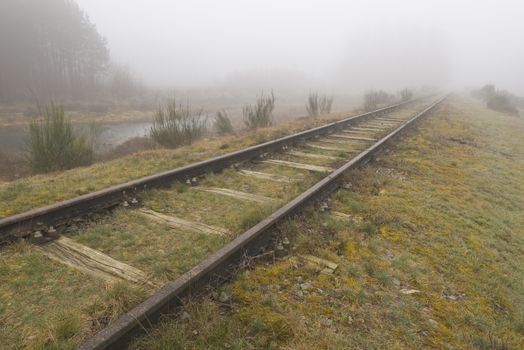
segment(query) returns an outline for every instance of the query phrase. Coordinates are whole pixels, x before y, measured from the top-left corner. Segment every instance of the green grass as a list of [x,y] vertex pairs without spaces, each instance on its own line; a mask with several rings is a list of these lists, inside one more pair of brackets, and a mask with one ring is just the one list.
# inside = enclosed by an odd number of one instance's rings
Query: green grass
[[184,107],[181,105],[177,105],[176,100],[174,98],[164,106],[161,106],[157,111],[154,116],[152,125],[150,129],[150,137],[156,142],[166,148],[175,148],[192,143],[198,139],[204,136],[207,129],[207,117],[202,116],[202,109],[195,114],[190,108],[189,104]]
[[3,249],[0,255],[0,342],[5,349],[29,348],[34,349],[72,349],[87,335],[100,329],[124,310],[135,304],[148,293],[144,290],[125,283],[110,285],[77,272],[69,268],[51,261],[36,248],[22,242]]
[[79,135],[74,132],[72,122],[65,116],[63,107],[52,104],[44,108],[43,120],[35,120],[31,121],[29,130],[30,132],[28,157],[32,170],[36,173],[45,173],[60,170],[70,169],[76,167],[90,165],[94,160],[94,141],[89,139],[84,135]]
[[[279,230],[292,239],[294,248],[292,257],[273,264],[261,263],[252,271],[240,273],[236,279],[221,288],[232,296],[232,309],[223,309],[212,297],[190,302],[185,309],[189,316],[186,320],[167,320],[158,328],[135,344],[135,348],[210,349],[234,348],[317,349],[377,348],[400,349],[412,348],[465,349],[515,349],[524,347],[524,233],[524,177],[524,120],[487,110],[471,100],[454,97],[445,106],[421,123],[418,134],[412,132],[389,156],[383,156],[375,163],[348,175],[349,189],[341,191],[332,197],[332,209],[360,218],[363,222],[346,222],[309,210],[303,216],[280,225]],[[340,266],[333,275],[324,275],[293,257],[306,252],[336,263]]]

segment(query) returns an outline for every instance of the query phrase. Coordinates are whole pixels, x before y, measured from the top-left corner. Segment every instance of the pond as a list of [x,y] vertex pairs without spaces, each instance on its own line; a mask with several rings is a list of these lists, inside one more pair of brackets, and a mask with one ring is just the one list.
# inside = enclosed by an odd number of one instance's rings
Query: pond
[[[146,136],[152,123],[148,122],[124,122],[122,123],[115,123],[97,124],[98,136],[97,150],[102,153],[107,151],[132,138]],[[23,152],[26,148],[29,131],[29,126],[9,126],[0,128],[0,151],[11,153],[16,153]],[[90,126],[87,124],[75,124],[75,130],[82,132],[88,132]]]

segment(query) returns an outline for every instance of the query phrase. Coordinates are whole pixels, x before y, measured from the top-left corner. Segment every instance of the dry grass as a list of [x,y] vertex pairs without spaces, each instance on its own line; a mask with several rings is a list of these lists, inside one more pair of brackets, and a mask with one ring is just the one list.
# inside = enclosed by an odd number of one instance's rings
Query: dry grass
[[[522,119],[495,113],[467,100],[453,98],[450,103],[420,125],[419,134],[411,134],[388,156],[348,177],[349,189],[339,191],[330,201],[331,208],[351,215],[353,220],[343,221],[317,211],[309,211],[302,217],[283,224],[279,230],[294,241],[293,257],[274,263],[260,264],[253,270],[241,274],[222,290],[232,297],[232,302],[222,303],[213,298],[187,304],[185,320],[166,321],[161,327],[135,344],[135,348],[234,349],[256,348],[273,349],[336,349],[359,348],[417,349],[422,348],[455,349],[516,349],[524,347],[524,230],[524,177],[524,141],[521,136],[524,130]],[[296,256],[305,252],[336,262],[340,268],[332,275],[325,275]]]

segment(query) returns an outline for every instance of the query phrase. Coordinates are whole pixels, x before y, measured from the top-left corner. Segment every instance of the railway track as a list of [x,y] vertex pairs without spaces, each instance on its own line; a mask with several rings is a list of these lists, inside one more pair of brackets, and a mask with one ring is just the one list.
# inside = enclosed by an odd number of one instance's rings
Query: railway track
[[[139,305],[123,315],[80,346],[80,349],[119,349],[165,314],[175,311],[182,298],[226,279],[240,262],[248,256],[256,256],[265,248],[275,243],[270,228],[308,203],[327,195],[337,188],[342,174],[352,168],[367,161],[389,141],[442,102],[441,98],[427,105],[428,99],[395,105],[312,129],[229,154],[162,173],[0,220],[0,240],[6,242],[25,237],[37,242],[42,253],[53,260],[96,278],[145,286],[153,294]],[[116,208],[112,214],[83,223],[78,217],[109,208]]]
[[[319,127],[311,129],[224,155],[139,179],[98,191],[15,215],[0,219],[0,244],[21,238],[26,238],[38,231],[42,235],[50,234],[50,239],[54,238],[52,234],[57,229],[68,224],[70,220],[86,214],[120,205],[133,204],[135,198],[140,191],[168,186],[177,181],[188,182],[199,176],[213,172],[220,171],[234,164],[254,159],[268,153],[281,151],[298,143],[341,130],[350,125],[394,111],[406,105],[414,103],[413,101],[408,101],[345,119]],[[311,147],[323,151],[344,151],[343,147],[336,147],[340,140],[322,145],[312,145]],[[376,130],[372,128],[363,132]]]

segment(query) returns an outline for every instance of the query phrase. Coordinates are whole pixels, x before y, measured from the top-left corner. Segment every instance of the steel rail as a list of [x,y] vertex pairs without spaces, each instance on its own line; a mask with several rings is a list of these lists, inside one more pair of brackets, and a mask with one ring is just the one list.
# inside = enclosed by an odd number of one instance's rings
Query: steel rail
[[196,293],[203,290],[211,281],[224,280],[230,275],[239,262],[247,256],[256,256],[260,251],[261,247],[266,246],[271,240],[271,229],[279,221],[295,213],[299,209],[313,200],[325,197],[338,188],[345,172],[366,162],[388,142],[398,135],[420,118],[426,115],[442,102],[447,97],[442,97],[414,116],[399,127],[353,158],[342,166],[245,232],[174,281],[167,284],[146,300],[119,318],[80,346],[78,350],[92,350],[121,349],[126,347],[131,340],[158,321],[162,315],[171,314],[181,305],[182,298]]
[[0,219],[0,244],[28,236],[32,232],[36,230],[45,230],[51,226],[57,227],[71,219],[99,210],[113,207],[134,196],[136,192],[147,189],[167,186],[175,181],[184,181],[207,173],[220,171],[234,164],[256,158],[266,153],[276,151],[300,141],[324,135],[345,127],[351,123],[387,113],[416,100],[411,100],[347,118],[315,128],[310,129],[257,145],[216,157],[138,179],[66,200]]

